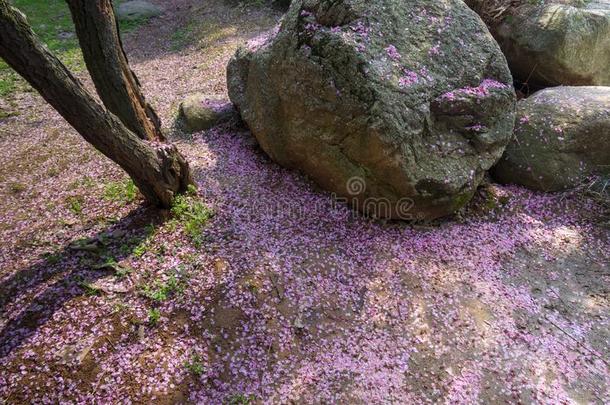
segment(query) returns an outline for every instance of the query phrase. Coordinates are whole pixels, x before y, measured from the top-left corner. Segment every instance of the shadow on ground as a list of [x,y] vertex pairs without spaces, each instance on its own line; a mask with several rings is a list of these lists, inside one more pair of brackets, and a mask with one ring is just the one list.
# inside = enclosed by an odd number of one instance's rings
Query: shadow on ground
[[[145,240],[148,234],[148,224],[160,224],[164,220],[158,210],[146,207],[139,207],[116,223],[90,238],[74,240],[55,253],[32,266],[21,270],[10,276],[0,284],[0,315],[6,322],[0,332],[0,359],[7,356],[31,336],[70,300],[83,295],[99,293],[91,285],[97,280],[116,271],[109,263],[121,261],[132,254],[132,248]],[[20,308],[20,302],[28,302],[24,308]]]

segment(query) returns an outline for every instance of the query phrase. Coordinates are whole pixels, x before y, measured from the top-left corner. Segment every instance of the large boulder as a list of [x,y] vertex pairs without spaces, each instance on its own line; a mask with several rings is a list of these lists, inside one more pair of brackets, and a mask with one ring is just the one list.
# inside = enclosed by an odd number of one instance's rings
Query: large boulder
[[264,151],[282,166],[300,169],[324,188],[332,191],[371,215],[394,218],[434,218],[450,214],[468,202],[484,174],[501,156],[513,130],[515,97],[510,73],[502,53],[480,18],[459,0],[436,1],[430,0],[294,0],[277,33],[253,49],[239,49],[228,66],[228,94]]
[[486,21],[506,56],[514,76],[522,81],[544,86],[569,85],[610,85],[610,1],[560,0],[549,0],[534,2],[527,0],[466,0]]
[[158,16],[162,13],[162,9],[158,6],[147,1],[141,0],[130,0],[132,1],[127,1],[120,4],[117,9],[117,14],[120,19],[129,21],[146,19]]
[[502,182],[522,185],[535,190],[548,191],[558,191],[577,186],[587,177],[593,175],[610,176],[610,87],[583,87],[559,87],[545,89],[524,100],[519,101],[517,105],[517,121],[514,138],[507,148],[504,156],[492,171],[494,177]]

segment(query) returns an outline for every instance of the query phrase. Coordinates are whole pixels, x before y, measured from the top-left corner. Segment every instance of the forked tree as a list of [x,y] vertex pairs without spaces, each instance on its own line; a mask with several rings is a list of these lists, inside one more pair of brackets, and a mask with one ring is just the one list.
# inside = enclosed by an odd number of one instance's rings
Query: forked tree
[[144,99],[135,76],[129,67],[121,45],[115,18],[110,0],[69,0],[77,32],[86,62],[101,98],[108,109],[101,105],[58,59],[49,51],[32,30],[23,14],[4,0],[0,0],[0,56],[18,73],[92,145],[126,171],[143,194],[151,203],[164,207],[169,207],[175,195],[186,190],[189,184],[193,183],[188,163],[174,145],[160,142],[162,138],[156,114]]
[[84,59],[99,96],[108,110],[115,115],[132,131],[143,139],[154,140],[163,140],[159,118],[150,104],[146,102],[135,73],[130,69],[119,33],[118,21],[115,16],[111,0],[67,0],[75,27]]

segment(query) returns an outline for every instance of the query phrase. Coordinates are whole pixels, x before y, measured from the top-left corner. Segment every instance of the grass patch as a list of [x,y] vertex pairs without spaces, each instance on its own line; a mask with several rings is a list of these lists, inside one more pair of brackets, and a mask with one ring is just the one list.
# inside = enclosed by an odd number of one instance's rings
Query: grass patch
[[84,200],[82,196],[71,196],[67,198],[67,200],[68,208],[76,215],[81,215],[83,211],[83,206]]
[[124,243],[120,246],[120,250],[122,254],[126,255],[131,254],[138,258],[142,257],[150,248],[150,243],[155,233],[155,226],[152,224],[148,224],[145,228],[143,235],[137,236],[130,238]]
[[133,272],[133,269],[129,267],[120,265],[113,256],[103,257],[104,261],[103,262],[93,267],[95,269],[105,269],[112,270],[117,278],[121,279],[126,277]]
[[160,320],[161,314],[160,310],[156,308],[153,308],[148,310],[148,322],[151,326],[155,326],[158,322]]
[[172,205],[171,212],[175,219],[182,223],[186,234],[196,246],[200,246],[202,242],[202,231],[209,219],[213,217],[214,212],[202,202],[198,200],[195,188],[190,186],[187,194],[176,196]]
[[204,374],[205,370],[205,367],[200,356],[197,354],[193,354],[190,360],[185,363],[185,367],[189,372],[198,377],[199,377]]
[[45,252],[42,256],[42,257],[48,264],[53,265],[59,263],[62,259],[60,254],[56,252]]
[[[51,52],[55,55],[72,71],[79,72],[86,68],[69,9],[65,0],[12,0],[11,4],[25,14],[29,23],[34,31],[47,46]],[[31,91],[29,85],[0,58],[0,98],[22,91]],[[148,19],[139,19],[130,21],[124,20],[119,21],[119,28],[122,33],[133,31],[148,21]],[[115,7],[119,5],[122,1],[115,1]]]
[[146,24],[148,22],[149,18],[137,18],[139,19],[123,20],[119,20],[119,28],[121,33],[127,33],[131,32],[135,30],[141,26]]
[[231,405],[249,405],[253,403],[256,399],[256,398],[253,394],[249,395],[241,394],[232,394],[228,399],[228,404]]
[[[4,61],[0,59],[0,97],[4,97],[13,92],[20,86],[25,86],[25,82],[21,79],[19,75],[14,72]],[[0,112],[0,118],[6,118],[10,116],[10,113]]]
[[185,47],[191,43],[194,39],[194,35],[197,25],[190,21],[187,25],[178,29],[172,34],[171,39],[171,44],[170,49],[173,51],[177,51]]
[[97,296],[101,295],[101,290],[97,287],[92,284],[93,283],[85,282],[84,281],[80,283],[81,287],[84,289],[85,295],[90,296]]
[[116,202],[124,204],[130,203],[136,200],[138,193],[137,187],[130,178],[126,180],[117,182],[111,182],[107,183],[104,187],[104,192],[103,196],[105,200]]
[[[55,55],[72,70],[79,71],[84,70],[84,63],[76,35],[74,33],[74,28],[68,6],[64,0],[13,0],[12,4],[25,14],[29,23],[34,31]],[[12,93],[29,89],[25,81],[2,60],[0,60],[0,96],[6,96]]]
[[184,289],[184,284],[178,280],[177,274],[171,274],[168,279],[168,280],[164,282],[156,281],[151,285],[147,284],[143,286],[141,293],[142,295],[151,300],[157,302],[163,302],[167,300],[171,295],[182,292]]
[[9,189],[12,194],[19,194],[27,190],[27,186],[25,184],[17,182],[14,182],[9,184]]

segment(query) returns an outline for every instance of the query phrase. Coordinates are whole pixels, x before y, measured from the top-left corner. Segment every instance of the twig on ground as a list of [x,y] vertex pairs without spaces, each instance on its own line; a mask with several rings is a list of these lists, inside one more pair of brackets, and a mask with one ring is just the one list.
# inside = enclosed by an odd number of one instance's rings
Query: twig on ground
[[563,333],[575,342],[586,351],[590,354],[596,357],[602,361],[605,365],[610,367],[609,363],[602,357],[594,351],[590,349],[577,339],[571,335],[558,325],[551,320],[546,316],[544,318],[552,325]]

